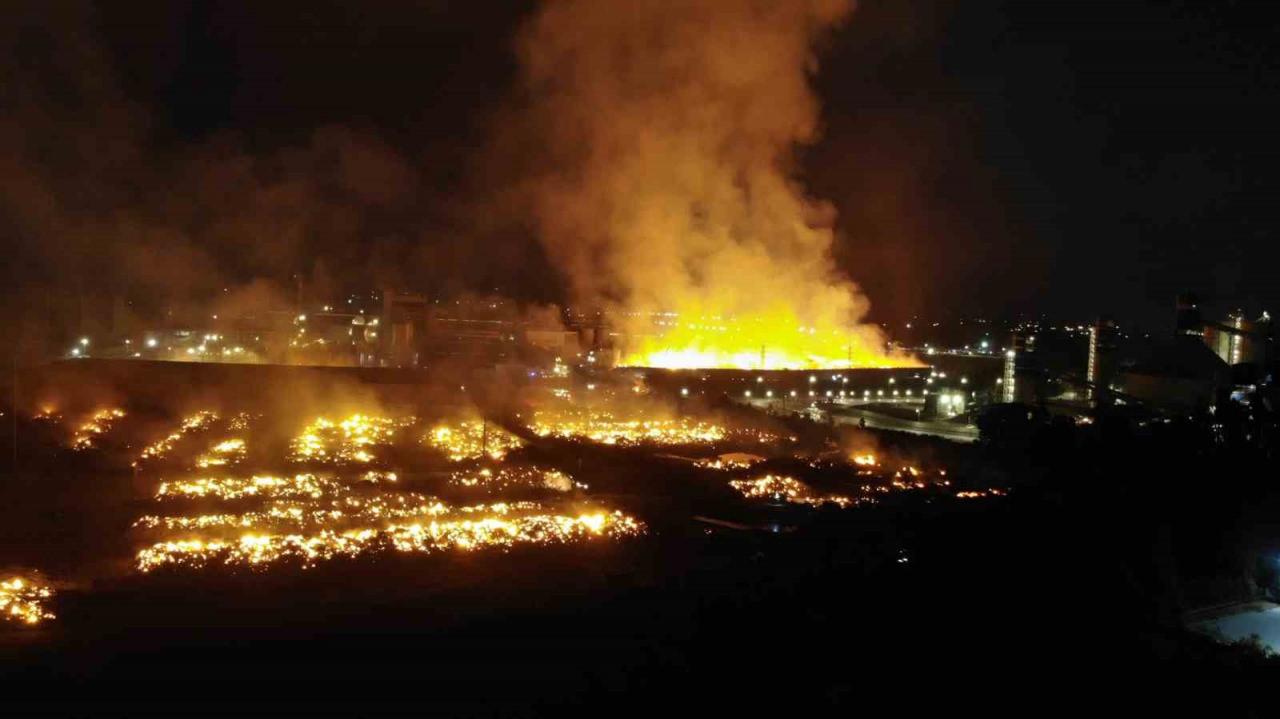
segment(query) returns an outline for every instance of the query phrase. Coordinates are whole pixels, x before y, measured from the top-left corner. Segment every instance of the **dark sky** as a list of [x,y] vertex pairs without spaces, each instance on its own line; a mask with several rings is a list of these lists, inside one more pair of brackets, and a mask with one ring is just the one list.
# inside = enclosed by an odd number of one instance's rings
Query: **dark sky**
[[[894,323],[918,315],[1045,313],[1079,319],[1102,312],[1159,326],[1171,321],[1174,294],[1193,289],[1222,307],[1280,309],[1275,232],[1280,115],[1277,30],[1262,2],[864,0],[846,27],[829,42],[816,83],[824,104],[826,135],[803,155],[803,179],[814,194],[832,200],[839,211],[838,261],[872,298],[873,318]],[[21,93],[0,98],[20,108],[0,132],[21,135],[28,151],[35,136],[23,123],[95,133],[89,145],[120,141],[121,150],[85,181],[137,183],[133,190],[89,191],[90,201],[129,205],[129,214],[161,214],[191,243],[174,262],[179,277],[216,265],[217,283],[302,272],[345,281],[415,283],[451,289],[496,287],[530,299],[557,299],[555,281],[531,238],[510,239],[500,252],[475,244],[475,222],[459,218],[479,180],[473,162],[515,78],[511,36],[534,2],[420,0],[272,2],[132,0],[16,20],[3,46]],[[276,231],[291,238],[279,252],[219,241],[229,214],[243,214],[264,243]],[[0,205],[0,225],[17,238],[54,227],[28,206]],[[15,241],[15,250],[35,275],[56,276],[44,238]],[[11,190],[66,171],[55,148],[38,156],[53,170],[9,169]],[[83,254],[79,277],[99,278],[96,242],[58,248],[59,256]],[[82,197],[86,187],[48,179],[50,197]],[[213,203],[153,199],[166,190],[221,199]],[[308,207],[303,225],[280,221],[281,207]],[[136,287],[140,280],[118,270],[115,285]]]

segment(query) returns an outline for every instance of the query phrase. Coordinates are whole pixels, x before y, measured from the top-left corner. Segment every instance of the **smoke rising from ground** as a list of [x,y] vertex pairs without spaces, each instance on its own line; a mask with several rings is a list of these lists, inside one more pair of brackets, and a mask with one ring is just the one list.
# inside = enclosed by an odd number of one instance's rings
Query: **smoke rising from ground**
[[[490,291],[498,283],[488,271],[504,253],[481,251],[439,186],[443,163],[423,142],[415,146],[363,118],[354,105],[347,117],[304,118],[282,133],[256,132],[256,126],[218,125],[219,99],[202,106],[198,94],[217,90],[195,82],[195,113],[213,126],[206,132],[188,133],[173,126],[163,97],[140,92],[134,76],[167,58],[149,56],[155,46],[178,42],[177,55],[189,54],[193,30],[158,29],[125,47],[112,47],[108,30],[151,25],[151,14],[180,16],[198,9],[194,4],[132,8],[73,2],[29,3],[9,9],[0,32],[0,229],[9,257],[0,296],[5,309],[0,338],[30,360],[64,349],[67,336],[119,332],[122,315],[138,328],[165,322],[194,323],[242,309],[289,309],[298,299],[300,282],[313,302],[342,296],[344,290],[408,287],[455,293],[482,278]],[[280,55],[306,69],[308,55],[290,54],[289,36],[268,7],[206,7],[242,35],[224,42],[241,49],[254,42],[275,46]],[[431,9],[397,6],[360,12],[361,23],[430,28]],[[335,8],[322,9],[300,24],[328,22]],[[313,71],[298,72],[292,84],[314,84]],[[277,99],[275,115],[288,116],[294,106]],[[243,76],[244,93],[255,87]]]
[[[856,286],[836,270],[831,255],[834,207],[807,195],[795,175],[794,150],[818,138],[820,108],[809,81],[817,65],[814,45],[853,11],[850,0],[811,0],[783,3],[750,0],[626,0],[601,4],[592,0],[546,2],[517,41],[528,105],[522,109],[547,157],[525,188],[535,228],[554,266],[564,275],[577,302],[635,318],[623,328],[637,335],[654,331],[647,318],[633,313],[677,311],[685,321],[742,319],[731,352],[748,351],[800,327],[838,338],[808,352],[881,357],[884,340],[877,328],[859,324],[869,305]],[[662,343],[700,342],[668,331]]]

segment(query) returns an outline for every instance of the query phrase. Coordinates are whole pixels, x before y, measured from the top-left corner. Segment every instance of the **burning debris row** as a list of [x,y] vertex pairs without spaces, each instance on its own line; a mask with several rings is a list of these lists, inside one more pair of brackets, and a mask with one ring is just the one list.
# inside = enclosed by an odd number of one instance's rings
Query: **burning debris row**
[[126,414],[123,410],[117,408],[101,409],[94,413],[80,425],[71,440],[70,446],[73,450],[82,451],[95,448],[99,438],[109,432]]
[[[922,469],[912,464],[886,461],[869,452],[859,452],[846,460],[837,458],[816,458],[803,463],[792,461],[770,461],[759,458],[754,461],[739,461],[733,464],[723,460],[727,455],[694,463],[701,468],[736,474],[728,485],[749,500],[816,507],[828,504],[843,508],[873,504],[886,495],[901,492],[928,491],[940,492],[958,499],[972,499],[1004,496],[1006,491],[996,488],[953,490],[945,469]],[[763,473],[751,470],[761,465],[772,469]],[[817,487],[829,487],[834,491],[825,491]]]
[[54,595],[52,587],[40,579],[29,576],[14,576],[0,581],[0,618],[5,621],[31,625],[56,617],[47,607]]
[[[337,479],[305,473],[301,473],[288,477],[262,475],[250,477],[202,478],[161,483],[156,490],[156,499],[161,500],[178,497],[195,498],[211,498],[230,500],[251,497],[307,497],[318,498],[326,494],[339,491],[342,486]],[[361,476],[370,482],[385,481],[395,481],[395,475],[391,474],[387,477],[371,472]]]
[[245,440],[240,438],[231,438],[213,444],[207,451],[196,458],[195,463],[197,467],[202,469],[232,465],[243,461],[247,448]]
[[219,417],[214,411],[202,410],[183,419],[178,428],[165,437],[147,446],[140,454],[134,465],[135,466],[142,462],[162,458],[169,454],[177,443],[187,436],[208,429]]
[[709,458],[698,459],[693,463],[696,468],[722,471],[732,471],[746,469],[765,461],[765,457],[744,453],[728,453]]
[[449,482],[454,486],[468,488],[481,488],[491,491],[498,491],[510,489],[545,489],[557,492],[568,492],[574,490],[587,490],[587,485],[576,481],[562,472],[530,466],[505,466],[494,468],[485,467],[456,471],[451,474]]
[[978,499],[1005,496],[1007,494],[1007,490],[996,488],[987,488],[976,490],[965,490],[957,492],[955,495],[957,499]]
[[768,432],[744,429],[730,429],[721,424],[687,417],[673,418],[642,418],[620,417],[609,411],[596,409],[584,410],[539,411],[535,414],[529,429],[538,437],[586,441],[605,445],[628,446],[703,445],[716,443],[730,439],[752,441],[765,444],[777,441],[780,437]]
[[808,486],[791,477],[769,474],[753,479],[730,480],[729,485],[750,499],[762,499],[776,502],[783,501],[794,504],[804,504],[814,506],[830,503],[842,508],[875,501],[867,497],[854,497],[816,492]]
[[290,459],[297,463],[342,464],[366,464],[375,460],[374,449],[392,444],[400,430],[413,425],[417,420],[412,417],[396,419],[357,413],[338,421],[325,417],[318,418],[311,423],[290,443]]
[[305,568],[321,561],[342,557],[351,558],[382,551],[424,553],[453,550],[472,550],[484,548],[509,548],[518,544],[560,544],[600,538],[613,539],[641,534],[643,524],[619,512],[595,511],[574,516],[559,514],[533,513],[508,516],[491,514],[470,518],[439,520],[349,529],[341,531],[325,529],[313,534],[268,534],[248,533],[231,540],[181,540],[158,543],[139,552],[136,565],[144,573],[164,566],[200,567],[213,564],[254,566],[285,561],[298,561]]
[[435,426],[428,434],[425,439],[426,444],[446,454],[450,461],[457,462],[487,458],[494,460],[502,460],[511,452],[524,446],[524,442],[518,437],[484,420],[465,420],[454,423],[442,423]]

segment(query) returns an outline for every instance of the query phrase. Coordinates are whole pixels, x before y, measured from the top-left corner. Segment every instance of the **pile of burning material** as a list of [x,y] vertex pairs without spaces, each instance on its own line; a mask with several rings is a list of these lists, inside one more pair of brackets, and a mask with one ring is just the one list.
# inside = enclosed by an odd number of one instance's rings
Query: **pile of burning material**
[[290,442],[291,461],[330,464],[368,463],[376,459],[371,449],[392,444],[398,431],[413,424],[416,420],[412,418],[397,419],[361,414],[356,414],[337,422],[325,417],[317,418]]
[[179,427],[165,437],[144,448],[134,465],[135,466],[144,461],[164,458],[182,438],[188,435],[204,430],[211,426],[219,418],[215,412],[204,410],[195,413],[183,419]]
[[577,482],[562,472],[529,466],[505,466],[494,469],[483,468],[454,472],[450,477],[450,484],[461,487],[495,490],[532,488],[566,492],[576,489],[585,490],[587,485]]
[[879,464],[875,455],[871,453],[863,452],[853,456],[852,460],[855,465],[866,468],[873,468],[879,466]]
[[80,426],[71,441],[71,448],[78,451],[86,450],[95,447],[97,439],[109,431],[126,413],[122,410],[113,408],[100,410],[96,412]]
[[12,576],[0,582],[0,618],[6,621],[30,625],[34,625],[46,620],[54,619],[55,615],[46,607],[54,595],[53,589],[46,583],[34,577],[26,576]]
[[731,471],[749,468],[764,461],[764,457],[748,453],[735,452],[722,454],[714,457],[696,460],[693,465],[697,468],[724,471]]
[[195,461],[196,467],[203,469],[211,467],[218,467],[236,464],[243,460],[246,454],[246,441],[240,438],[231,438],[213,444],[208,451],[197,457]]
[[865,497],[850,497],[842,495],[820,493],[792,477],[769,474],[753,479],[745,480],[730,480],[729,485],[750,499],[764,500],[779,503],[802,504],[812,506],[831,504],[844,508],[875,501]]
[[679,445],[713,443],[724,440],[728,433],[723,426],[687,418],[626,420],[617,418],[609,412],[593,410],[573,413],[559,412],[555,413],[537,412],[530,428],[539,437],[580,440],[609,445],[626,446],[649,445]]
[[523,446],[524,441],[499,427],[492,426],[482,420],[466,420],[453,424],[439,424],[430,431],[425,440],[428,445],[445,453],[450,461],[457,462],[487,458],[494,460],[502,460],[509,453]]

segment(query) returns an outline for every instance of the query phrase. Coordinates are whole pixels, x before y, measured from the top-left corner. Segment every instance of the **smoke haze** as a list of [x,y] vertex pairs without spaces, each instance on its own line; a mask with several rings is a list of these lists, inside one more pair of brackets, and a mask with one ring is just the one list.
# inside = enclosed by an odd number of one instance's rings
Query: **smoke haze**
[[[876,327],[860,325],[869,304],[857,287],[837,270],[832,259],[834,207],[806,194],[796,175],[795,151],[820,135],[820,108],[809,82],[817,67],[816,44],[852,13],[848,0],[775,3],[752,0],[631,0],[607,3],[567,0],[545,3],[517,40],[527,104],[519,109],[533,136],[526,139],[545,152],[525,189],[538,236],[578,303],[606,310],[623,320],[623,330],[642,339],[631,349],[634,362],[679,366],[682,361],[758,366],[758,361],[772,365],[883,362],[884,338]],[[655,331],[651,313],[678,312],[681,326],[661,322]],[[781,336],[805,334],[793,347]],[[765,349],[777,359],[758,360]]]

